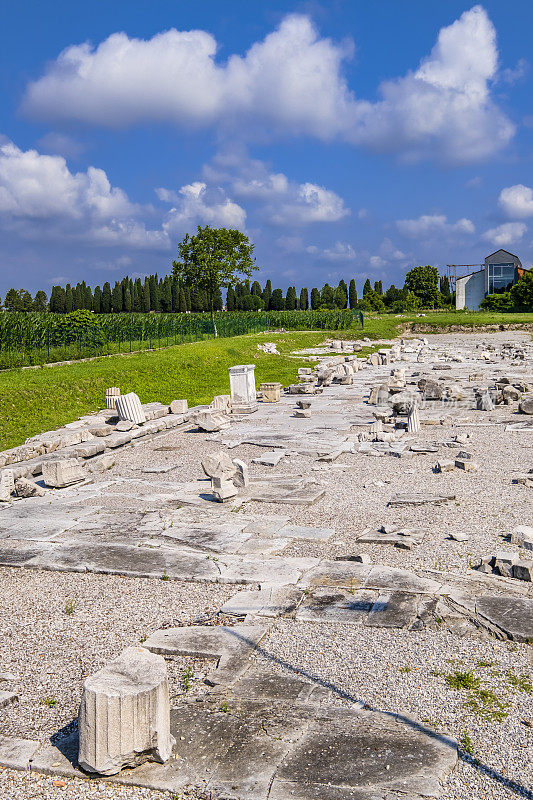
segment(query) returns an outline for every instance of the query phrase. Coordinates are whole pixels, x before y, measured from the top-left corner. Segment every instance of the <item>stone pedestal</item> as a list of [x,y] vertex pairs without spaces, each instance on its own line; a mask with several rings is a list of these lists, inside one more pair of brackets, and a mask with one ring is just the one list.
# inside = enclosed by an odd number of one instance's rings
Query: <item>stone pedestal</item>
[[119,657],[85,680],[79,715],[79,765],[85,771],[102,775],[114,775],[124,767],[133,767],[147,760],[163,763],[169,759],[172,753],[173,740],[170,731],[170,708],[166,665],[163,658],[139,646],[126,648]]
[[134,392],[128,394],[119,396],[116,399],[116,409],[120,420],[128,420],[136,424],[141,424],[146,422],[146,416],[139,398]]
[[231,399],[231,407],[232,413],[245,414],[252,413],[256,411],[258,407],[255,384],[255,365],[237,365],[229,368],[230,387]]
[[260,390],[262,394],[262,398],[263,402],[268,403],[279,402],[281,397],[282,383],[272,382],[270,383],[262,383],[260,386]]

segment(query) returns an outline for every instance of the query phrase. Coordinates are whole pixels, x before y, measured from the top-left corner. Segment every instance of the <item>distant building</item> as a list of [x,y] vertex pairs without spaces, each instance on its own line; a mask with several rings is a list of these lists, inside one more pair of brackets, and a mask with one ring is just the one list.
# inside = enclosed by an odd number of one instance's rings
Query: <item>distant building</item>
[[509,290],[523,275],[526,271],[523,267],[519,258],[505,250],[500,249],[485,258],[483,268],[468,275],[456,278],[455,288],[456,292],[456,309],[463,309],[478,310],[481,302],[488,294],[501,293]]

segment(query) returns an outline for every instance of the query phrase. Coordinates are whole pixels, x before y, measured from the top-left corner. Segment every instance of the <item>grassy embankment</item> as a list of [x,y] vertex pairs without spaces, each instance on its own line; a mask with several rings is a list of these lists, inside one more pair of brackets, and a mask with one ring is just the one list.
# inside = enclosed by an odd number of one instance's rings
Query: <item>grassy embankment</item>
[[[282,334],[266,333],[183,344],[152,352],[116,356],[62,366],[0,372],[0,450],[22,444],[26,438],[67,423],[82,415],[103,407],[106,387],[118,385],[123,393],[134,391],[139,394],[142,402],[158,401],[167,402],[177,398],[187,398],[189,405],[209,403],[215,394],[229,393],[228,367],[237,364],[252,363],[256,365],[256,384],[273,379],[287,385],[295,380],[298,366],[308,366],[308,362],[290,357],[292,351],[315,346],[329,338],[354,338],[362,335],[360,327],[350,331],[298,331]],[[372,338],[395,335],[395,319],[382,319],[365,324],[365,334]],[[281,356],[272,356],[257,350],[257,343],[276,342]]]

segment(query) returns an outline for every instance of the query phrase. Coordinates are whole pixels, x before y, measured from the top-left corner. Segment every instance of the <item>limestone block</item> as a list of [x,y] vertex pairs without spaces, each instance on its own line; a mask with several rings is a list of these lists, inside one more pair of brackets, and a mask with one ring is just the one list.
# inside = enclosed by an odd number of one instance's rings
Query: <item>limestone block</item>
[[229,368],[230,389],[231,399],[231,408],[234,413],[253,413],[258,409],[254,375],[255,371],[255,364],[248,365],[238,365]]
[[185,414],[188,409],[188,401],[185,399],[179,399],[177,400],[173,400],[170,404],[169,409],[171,414]]
[[440,459],[437,463],[435,468],[437,472],[443,473],[444,472],[453,471],[455,467],[455,461],[448,459]]
[[38,496],[43,496],[47,493],[43,488],[34,482],[23,477],[20,477],[15,481],[14,490],[17,497],[22,498],[26,498]]
[[84,479],[85,475],[81,464],[74,458],[68,458],[66,459],[58,459],[43,462],[42,469],[45,484],[53,488],[63,488]]
[[515,578],[526,581],[531,582],[533,581],[533,560],[529,559],[527,560],[523,559],[516,562],[512,567],[512,576]]
[[494,409],[494,404],[490,395],[489,391],[485,391],[480,393],[476,397],[476,406],[477,410],[490,411]]
[[212,478],[212,492],[215,498],[219,502],[225,502],[237,496],[238,492],[232,480],[228,480],[223,478]]
[[248,486],[250,482],[249,475],[249,469],[246,463],[239,459],[234,459],[233,464],[236,470],[236,471],[233,477],[233,482],[236,487],[240,488],[244,488]]
[[524,397],[520,403],[519,407],[519,411],[524,414],[533,415],[533,397]]
[[231,409],[231,399],[230,395],[218,395],[213,397],[210,407],[214,409],[223,413],[229,413]]
[[4,469],[0,474],[0,502],[9,502],[11,499],[11,495],[14,490],[14,478],[13,471],[9,469]]
[[260,386],[260,390],[262,394],[262,399],[264,403],[279,402],[281,395],[282,383],[272,382],[270,383],[262,383]]
[[127,647],[119,657],[85,680],[82,699],[79,712],[79,765],[87,772],[105,775],[117,774],[123,767],[133,767],[148,760],[165,763],[172,754],[173,739],[170,733],[170,708],[166,665],[164,659],[142,647]]
[[120,394],[120,389],[117,387],[111,387],[106,390],[106,409],[116,409],[116,399]]
[[208,432],[215,432],[220,430],[229,424],[229,420],[227,416],[217,411],[200,410],[190,415],[189,420],[199,428]]
[[138,396],[134,392],[124,395],[118,396],[116,402],[116,409],[120,420],[129,420],[137,424],[141,424],[146,421],[146,417]]
[[232,480],[236,471],[236,466],[229,456],[225,451],[221,451],[215,454],[207,456],[201,463],[204,473],[211,478],[217,478],[225,480]]

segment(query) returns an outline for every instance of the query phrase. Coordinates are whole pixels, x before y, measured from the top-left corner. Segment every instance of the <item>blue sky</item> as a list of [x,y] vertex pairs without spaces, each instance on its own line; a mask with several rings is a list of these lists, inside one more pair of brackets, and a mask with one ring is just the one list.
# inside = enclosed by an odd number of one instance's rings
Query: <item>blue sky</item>
[[51,284],[85,279],[91,285],[154,272],[167,274],[179,240],[199,224],[241,228],[255,241],[259,279],[283,287],[334,283],[354,276],[360,290],[366,277],[400,285],[407,270],[415,264],[477,263],[500,246],[519,254],[526,266],[533,262],[532,69],[529,58],[533,5],[529,0],[494,0],[478,5],[407,0],[304,2],[207,2],[95,0],[92,4],[28,1],[5,5],[0,37],[0,295],[11,286],[50,290]]

